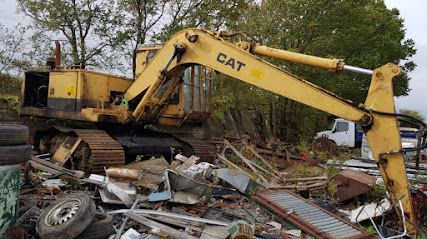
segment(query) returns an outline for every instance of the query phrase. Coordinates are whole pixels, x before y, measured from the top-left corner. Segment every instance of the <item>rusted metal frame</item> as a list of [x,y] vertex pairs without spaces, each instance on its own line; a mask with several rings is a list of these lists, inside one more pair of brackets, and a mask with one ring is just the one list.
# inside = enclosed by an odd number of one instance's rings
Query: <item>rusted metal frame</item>
[[243,143],[245,146],[247,148],[258,158],[271,170],[272,170],[275,175],[278,176],[280,175],[278,171],[277,173],[277,169],[276,171],[273,166],[260,155],[255,149],[244,141],[243,142]]
[[[272,191],[267,191],[263,193],[257,193],[253,198],[257,200],[261,204],[265,203],[267,207],[271,206],[275,212],[279,215],[285,218],[293,218],[291,219],[297,218],[298,221],[302,221],[304,225],[308,225],[308,227],[311,227],[311,225],[307,223],[303,220],[296,216],[291,213],[291,214],[284,209],[278,206],[270,200],[263,195],[266,194],[270,194],[268,193]],[[354,225],[340,218],[326,210],[315,204],[301,197],[295,193],[291,191],[286,190],[286,193],[290,194],[307,203],[317,208],[323,212],[346,224],[351,226],[352,228],[361,232],[361,235],[355,237],[351,237],[351,238],[358,239],[363,239],[374,238],[369,233],[365,232]],[[317,237],[314,235],[317,238],[334,238],[327,234],[326,235],[329,237]],[[322,232],[322,235],[325,235],[325,233]],[[318,230],[317,228],[314,230]]]
[[[238,166],[236,165],[232,162],[225,158],[223,155],[217,154],[218,158],[225,164],[228,166],[233,168],[240,172],[241,172],[250,178],[254,178],[254,175],[249,174],[249,173],[242,169]],[[258,184],[265,188],[269,188],[269,185],[268,187],[267,183],[257,181]]]
[[282,181],[282,179],[276,175],[274,173],[270,172],[259,165],[251,161],[249,161],[252,165],[269,176],[271,176],[277,179],[278,180]]
[[225,147],[222,153],[224,154],[225,150],[228,148],[232,150],[236,155],[237,156],[250,168],[253,172],[258,173],[261,180],[263,180],[263,182],[268,183],[268,179],[267,181],[264,176],[252,165],[250,161],[243,156],[228,140],[224,140]]
[[226,157],[220,154],[217,155],[220,160],[225,164],[230,167],[232,167],[248,176],[248,177],[252,177],[252,175],[251,175],[232,162],[225,158]]

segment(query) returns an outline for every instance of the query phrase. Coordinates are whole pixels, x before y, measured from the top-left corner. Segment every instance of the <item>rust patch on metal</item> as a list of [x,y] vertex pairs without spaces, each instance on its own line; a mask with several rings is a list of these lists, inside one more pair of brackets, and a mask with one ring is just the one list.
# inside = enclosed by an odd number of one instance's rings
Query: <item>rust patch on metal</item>
[[346,200],[368,192],[376,182],[376,177],[368,175],[364,173],[349,169],[345,169],[333,178],[333,183],[337,184],[337,191],[333,197],[339,202],[345,201]]

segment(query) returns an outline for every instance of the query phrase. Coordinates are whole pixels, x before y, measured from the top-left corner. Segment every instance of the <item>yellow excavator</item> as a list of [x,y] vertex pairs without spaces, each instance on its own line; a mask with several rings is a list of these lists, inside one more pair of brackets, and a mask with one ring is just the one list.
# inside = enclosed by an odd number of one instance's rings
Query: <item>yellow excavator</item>
[[[341,59],[328,59],[271,48],[259,44],[251,38],[246,42],[233,43],[227,40],[237,34],[227,34],[223,32],[213,32],[197,29],[187,29],[178,33],[163,45],[141,48],[137,57],[136,77],[133,81],[126,79],[80,69],[65,69],[57,65],[46,71],[30,71],[25,74],[21,115],[92,122],[104,125],[94,129],[77,129],[71,130],[73,134],[89,145],[90,160],[85,167],[105,166],[123,163],[123,161],[112,162],[116,157],[124,157],[123,148],[132,152],[132,144],[140,146],[146,142],[141,135],[135,138],[122,136],[138,125],[151,124],[179,127],[187,125],[201,125],[209,116],[208,102],[210,91],[210,80],[206,75],[207,70],[212,70],[226,75],[339,117],[356,122],[362,126],[380,171],[390,198],[405,225],[405,232],[414,233],[416,227],[403,154],[394,102],[392,80],[401,73],[401,68],[394,64],[387,64],[373,70],[364,69],[347,65]],[[286,61],[325,69],[332,72],[350,71],[372,76],[367,98],[364,104],[357,105],[296,76],[264,60],[260,56],[271,57]],[[185,151],[185,146],[179,146],[180,138],[159,138],[163,142],[171,140],[170,144]],[[45,135],[39,136],[39,141],[55,138],[58,131],[68,133],[58,127],[56,132],[51,132],[50,138]],[[120,155],[113,155],[115,149]],[[246,33],[238,33],[248,37]]]

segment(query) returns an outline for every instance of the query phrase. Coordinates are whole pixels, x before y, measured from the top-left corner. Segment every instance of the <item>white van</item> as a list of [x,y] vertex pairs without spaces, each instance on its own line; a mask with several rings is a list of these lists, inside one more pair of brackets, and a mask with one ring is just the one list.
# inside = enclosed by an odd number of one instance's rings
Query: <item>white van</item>
[[[402,146],[402,148],[414,148],[418,146],[418,141],[417,134],[419,130],[415,128],[404,127],[400,127],[400,131]],[[367,159],[374,160],[371,150],[367,142],[366,136],[364,134],[363,136],[361,150],[361,157]],[[413,158],[416,154],[415,150],[414,152],[407,152],[405,156],[407,160],[409,160]]]

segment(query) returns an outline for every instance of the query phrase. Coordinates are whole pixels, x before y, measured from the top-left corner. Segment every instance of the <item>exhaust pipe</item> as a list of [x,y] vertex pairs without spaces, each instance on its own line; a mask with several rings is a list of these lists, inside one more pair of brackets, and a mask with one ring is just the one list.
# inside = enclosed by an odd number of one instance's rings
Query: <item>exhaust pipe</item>
[[61,46],[59,41],[57,40],[55,40],[56,51],[55,54],[55,67],[56,69],[60,69],[61,67]]

